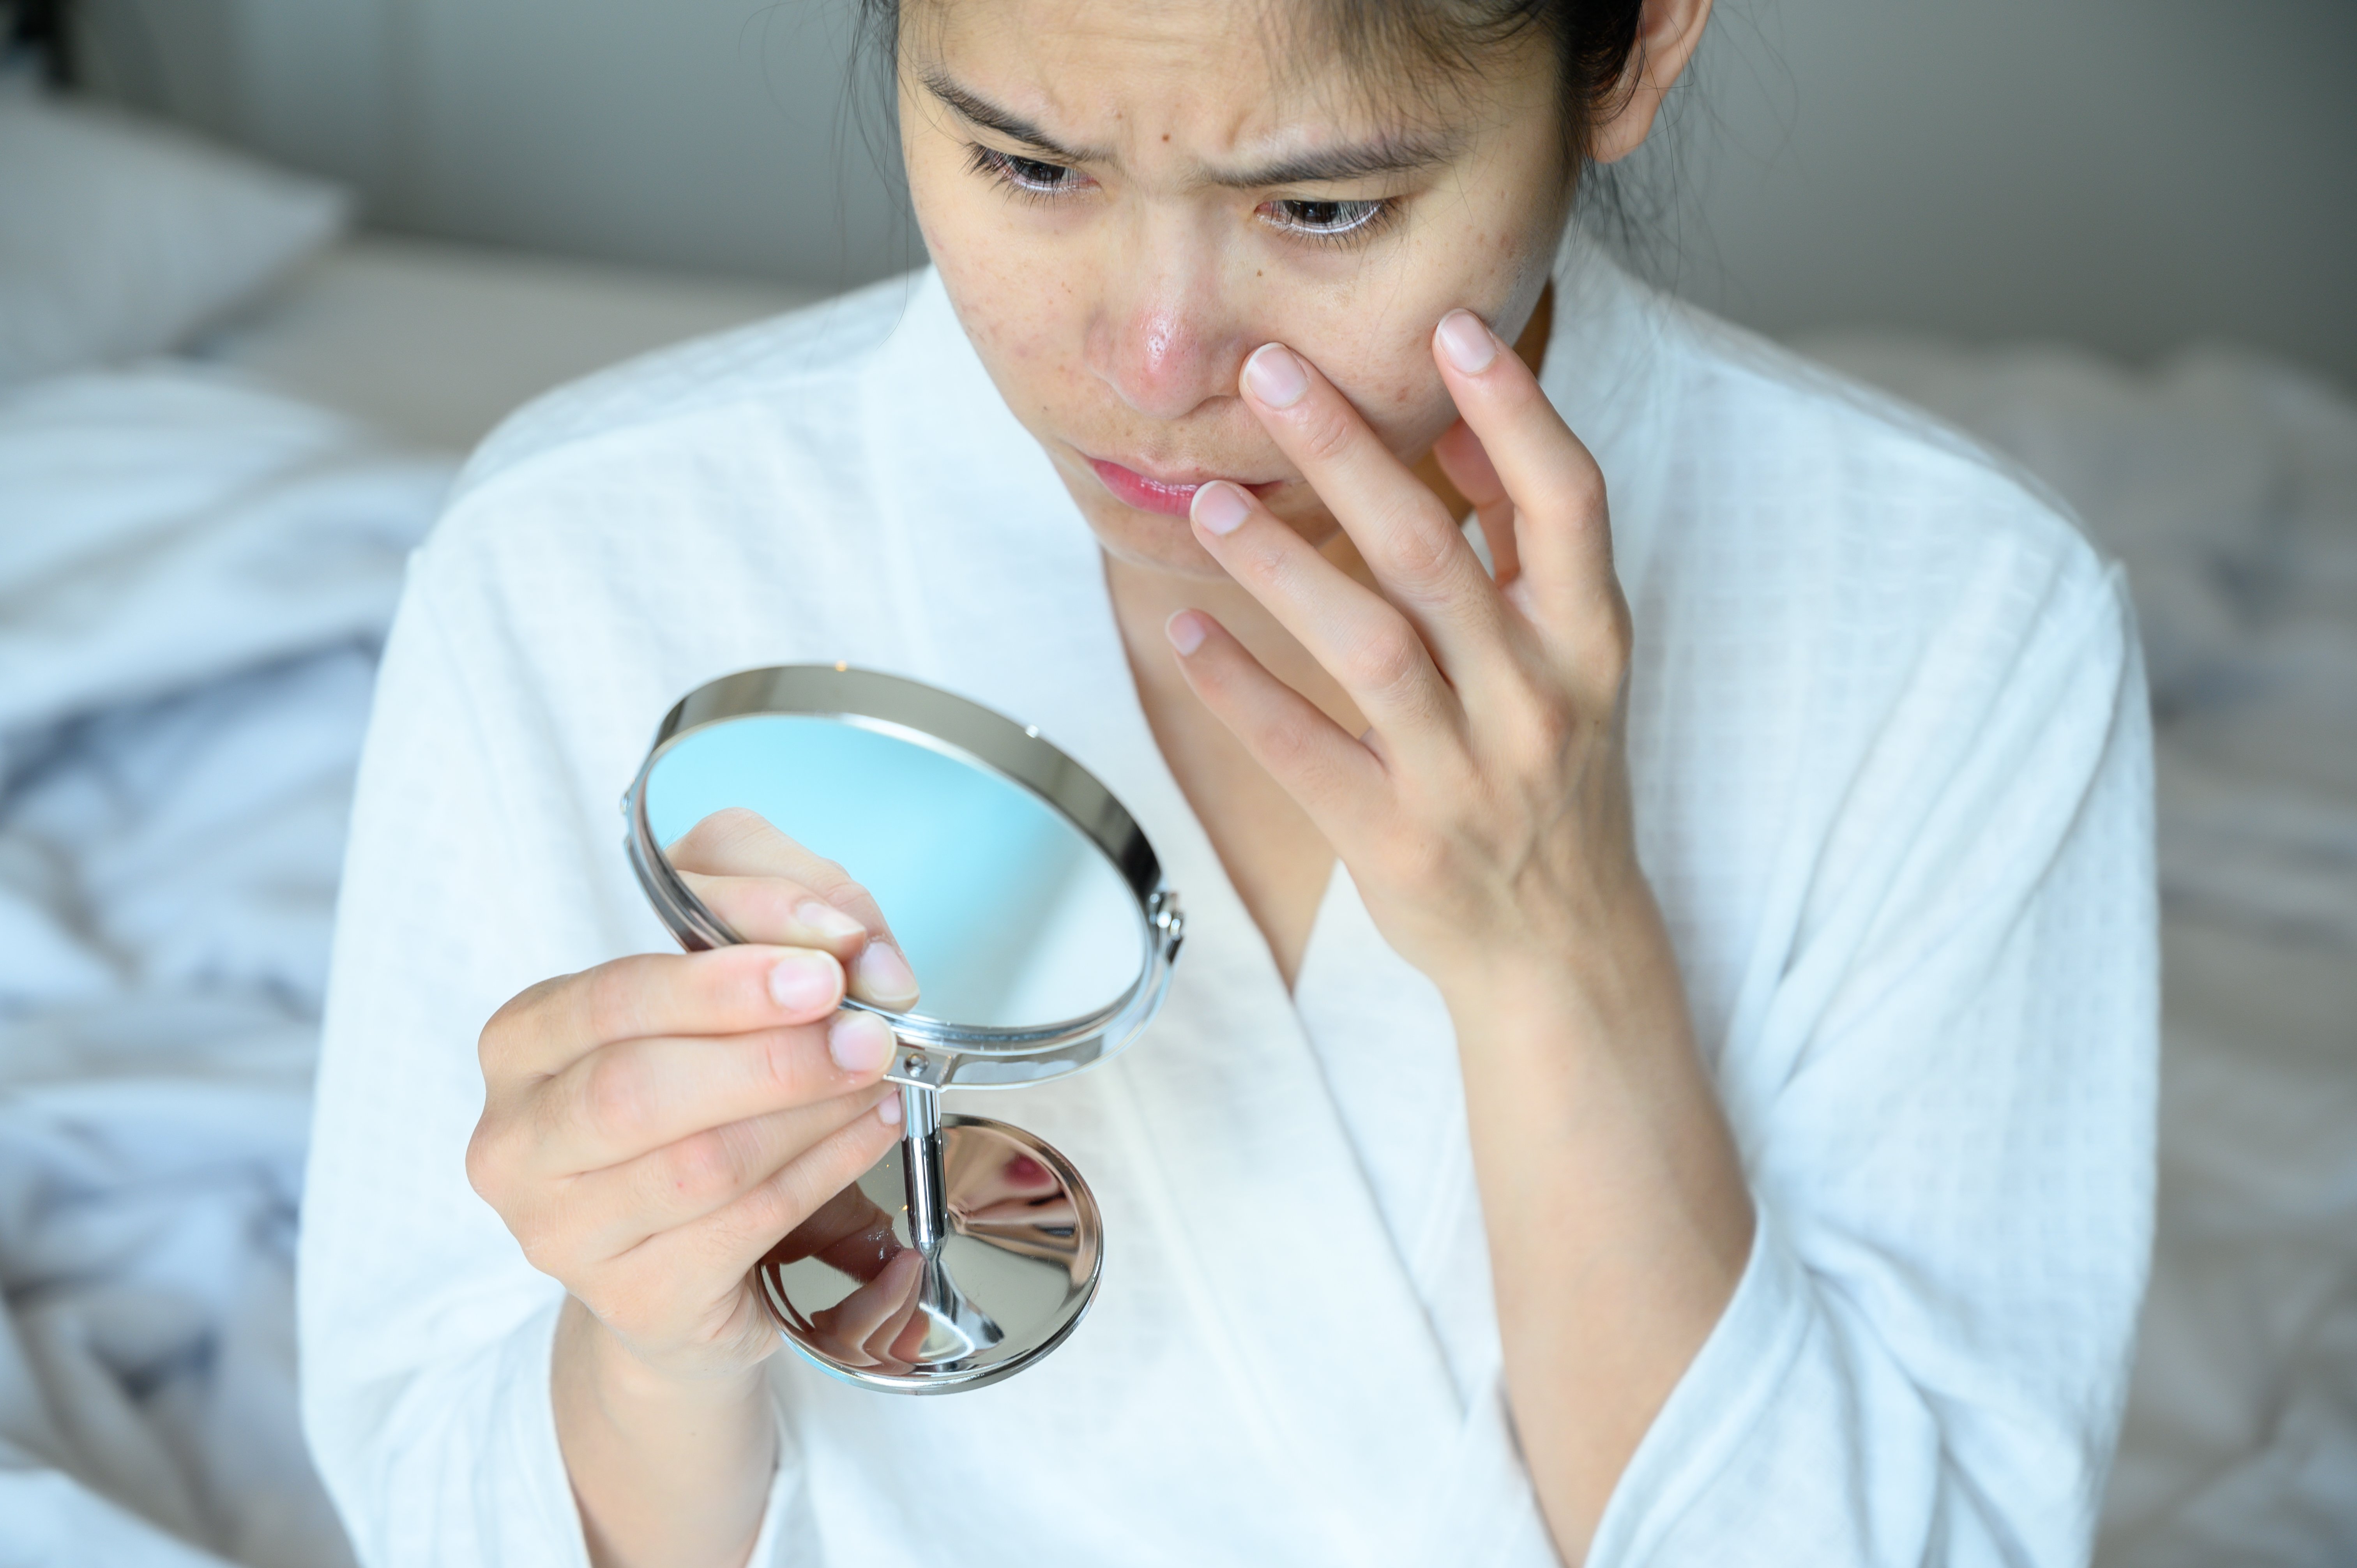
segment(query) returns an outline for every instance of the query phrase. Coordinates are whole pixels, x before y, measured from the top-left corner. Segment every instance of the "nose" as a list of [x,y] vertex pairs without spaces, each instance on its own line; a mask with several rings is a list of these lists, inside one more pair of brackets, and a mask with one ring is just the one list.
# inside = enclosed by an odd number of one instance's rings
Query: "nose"
[[1179,420],[1213,398],[1234,395],[1246,345],[1224,300],[1216,266],[1166,251],[1157,258],[1143,244],[1125,264],[1107,269],[1107,291],[1091,321],[1085,348],[1087,367],[1138,414],[1162,421]]

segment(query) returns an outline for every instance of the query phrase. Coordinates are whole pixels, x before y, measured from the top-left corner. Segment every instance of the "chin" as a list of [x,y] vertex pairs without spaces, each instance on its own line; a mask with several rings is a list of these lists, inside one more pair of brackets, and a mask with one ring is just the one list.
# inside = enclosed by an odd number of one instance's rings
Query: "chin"
[[1065,473],[1062,478],[1092,534],[1106,553],[1129,564],[1194,577],[1224,580],[1225,571],[1196,541],[1186,518],[1131,509],[1111,497],[1092,475],[1081,479]]

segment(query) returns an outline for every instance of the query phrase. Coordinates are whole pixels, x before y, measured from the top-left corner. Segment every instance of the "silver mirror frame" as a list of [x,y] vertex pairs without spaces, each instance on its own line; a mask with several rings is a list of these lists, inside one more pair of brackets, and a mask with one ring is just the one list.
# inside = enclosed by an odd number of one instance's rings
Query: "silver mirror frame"
[[844,1005],[884,1016],[900,1043],[899,1054],[885,1077],[900,1084],[937,1089],[1008,1087],[1043,1081],[1093,1064],[1125,1049],[1151,1021],[1161,1005],[1184,932],[1183,916],[1147,838],[1118,800],[1082,767],[1029,727],[976,703],[901,677],[837,664],[778,666],[745,671],[706,682],[676,703],[661,722],[646,759],[622,799],[627,856],[645,895],[674,938],[691,952],[743,941],[692,892],[665,857],[650,824],[645,791],[652,769],[671,747],[700,729],[748,716],[781,715],[834,719],[927,747],[1021,786],[1071,822],[1114,866],[1136,903],[1145,961],[1140,975],[1118,999],[1092,1014],[1028,1028],[977,1027],[914,1014],[895,1014],[850,999]]

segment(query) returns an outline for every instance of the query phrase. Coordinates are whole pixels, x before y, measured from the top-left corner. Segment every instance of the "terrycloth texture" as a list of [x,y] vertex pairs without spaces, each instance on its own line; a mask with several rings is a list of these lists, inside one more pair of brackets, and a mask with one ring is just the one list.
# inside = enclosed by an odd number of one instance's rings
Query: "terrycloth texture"
[[[1074,1340],[1029,1374],[952,1400],[897,1401],[835,1385],[787,1355],[773,1362],[788,1436],[762,1560],[798,1563],[1551,1563],[1508,1427],[1452,1047],[1424,981],[1383,948],[1339,878],[1290,1000],[1139,714],[1091,541],[1045,461],[998,401],[931,276],[639,365],[546,402],[494,438],[411,575],[362,767],[326,1024],[299,1283],[307,1424],[364,1563],[578,1564],[585,1559],[547,1406],[547,1337],[559,1296],[464,1182],[480,1022],[525,983],[666,942],[625,870],[613,807],[662,710],[689,686],[747,665],[840,659],[942,683],[1039,726],[1119,793],[1151,834],[1189,909],[1189,939],[1163,1020],[1104,1069],[985,1102],[1061,1145],[1095,1185],[1110,1238],[1103,1295]],[[1761,1210],[1758,1246],[1735,1301],[1622,1477],[1591,1563],[2070,1563],[2085,1556],[2119,1411],[2151,1219],[2156,983],[2147,704],[2119,581],[2048,504],[1963,445],[1755,341],[1662,304],[1593,261],[1566,271],[1546,381],[1611,481],[1620,562],[1639,628],[1631,726],[1640,835]]]
[[2357,402],[2281,364],[2216,349],[2191,351],[2144,375],[2054,349],[1969,349],[1902,337],[1847,334],[1809,339],[1806,349],[1958,422],[2039,472],[2077,505],[2095,537],[2125,557],[2155,665],[2158,822],[2166,961],[2160,1191],[2154,1274],[2097,1562],[2104,1568],[2316,1568],[2357,1562]]
[[328,1568],[350,1555],[306,1455],[296,1420],[292,1262],[318,1007],[343,832],[376,656],[410,549],[438,509],[454,465],[392,452],[344,421],[210,372],[156,366],[59,378],[0,397],[0,1563],[46,1567],[175,1568],[233,1558],[259,1568]]

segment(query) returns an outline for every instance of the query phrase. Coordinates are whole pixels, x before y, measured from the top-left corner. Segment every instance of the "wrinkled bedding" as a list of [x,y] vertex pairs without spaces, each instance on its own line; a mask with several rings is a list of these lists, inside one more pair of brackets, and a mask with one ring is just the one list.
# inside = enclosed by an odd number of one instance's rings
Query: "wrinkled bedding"
[[160,365],[54,379],[0,399],[0,1560],[30,1563],[324,1565],[350,1559],[295,1425],[291,1270],[318,1007],[349,795],[375,661],[410,548],[436,513],[453,463],[393,450],[341,417],[192,367]]
[[[34,1563],[332,1565],[350,1554],[304,1458],[294,1416],[290,1276],[314,1035],[345,812],[374,661],[409,547],[429,523],[452,473],[448,458],[400,451],[350,420],[201,365],[167,363],[41,382],[0,404],[0,1559]],[[2141,1358],[2098,1558],[2108,1568],[2357,1561],[2357,404],[2276,364],[2212,352],[2133,377],[2066,351],[1976,353],[1904,338],[1843,337],[1803,348],[1982,436],[2060,491],[2130,572],[2150,656],[2157,714],[2167,961],[2161,1219]]]

